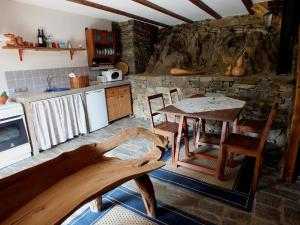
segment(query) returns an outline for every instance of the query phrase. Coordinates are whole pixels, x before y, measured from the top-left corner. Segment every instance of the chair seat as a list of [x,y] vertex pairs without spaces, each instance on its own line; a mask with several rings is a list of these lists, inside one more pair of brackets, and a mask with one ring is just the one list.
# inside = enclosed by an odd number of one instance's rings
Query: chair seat
[[179,124],[175,122],[171,122],[165,121],[167,122],[163,122],[159,124],[155,125],[154,130],[154,132],[158,134],[162,131],[162,132],[166,132],[172,134],[177,134],[178,132]]
[[223,144],[225,146],[230,147],[226,149],[228,150],[226,151],[238,153],[240,154],[244,154],[248,156],[252,156],[255,157],[257,152],[258,147],[260,142],[260,138],[256,138],[234,133],[227,138]]
[[239,132],[249,132],[258,133],[262,133],[265,127],[267,121],[263,120],[263,121],[256,120],[252,120],[242,119],[244,120],[240,120],[237,125],[237,128]]

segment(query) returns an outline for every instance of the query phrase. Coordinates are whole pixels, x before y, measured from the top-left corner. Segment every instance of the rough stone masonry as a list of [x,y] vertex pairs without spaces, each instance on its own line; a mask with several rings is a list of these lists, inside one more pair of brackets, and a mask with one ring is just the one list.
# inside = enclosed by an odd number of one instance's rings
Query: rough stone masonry
[[[198,92],[207,93],[219,93],[228,95],[245,96],[251,98],[242,115],[243,117],[261,120],[266,118],[270,110],[275,95],[279,94],[281,99],[278,113],[269,138],[270,142],[280,147],[271,150],[271,155],[281,159],[287,143],[288,132],[293,106],[295,86],[293,74],[275,76],[278,40],[278,33],[270,27],[265,26],[265,21],[254,16],[238,16],[215,20],[209,20],[197,22],[190,24],[184,24],[169,28],[157,30],[153,26],[139,22],[129,22],[116,24],[114,29],[119,29],[120,40],[121,58],[128,61],[131,73],[127,78],[132,81],[132,87],[133,107],[135,116],[149,120],[149,115],[146,98],[149,94],[164,93],[166,102],[168,104],[167,92],[171,88],[180,88],[186,97]],[[244,77],[238,77],[224,76],[227,64],[234,64],[238,57],[251,47],[251,55],[243,54],[248,74]],[[190,69],[205,68],[206,75],[192,76],[174,77],[169,75],[170,67],[192,68]],[[220,132],[220,124],[212,121],[207,126],[208,132]],[[273,166],[277,171],[278,179],[282,168],[282,159]]]

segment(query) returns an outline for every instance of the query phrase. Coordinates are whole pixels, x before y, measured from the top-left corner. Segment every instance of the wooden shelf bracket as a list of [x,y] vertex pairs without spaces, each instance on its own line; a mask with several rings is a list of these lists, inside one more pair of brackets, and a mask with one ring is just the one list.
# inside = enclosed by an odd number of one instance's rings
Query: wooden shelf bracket
[[23,61],[23,49],[18,49],[19,55],[20,62],[21,61]]

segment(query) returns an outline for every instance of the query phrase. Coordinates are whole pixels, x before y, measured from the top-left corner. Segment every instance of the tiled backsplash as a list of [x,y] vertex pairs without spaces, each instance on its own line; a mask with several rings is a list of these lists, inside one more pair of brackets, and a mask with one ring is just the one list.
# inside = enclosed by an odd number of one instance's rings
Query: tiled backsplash
[[9,71],[5,72],[5,75],[10,95],[11,94],[20,91],[28,90],[30,92],[43,92],[48,86],[47,77],[51,77],[51,87],[69,87],[68,75],[72,72],[76,74],[85,75],[89,75],[91,81],[96,80],[96,76],[100,73],[97,71],[92,71],[87,67],[72,67],[70,68],[63,68],[45,69],[35,70],[13,71]]

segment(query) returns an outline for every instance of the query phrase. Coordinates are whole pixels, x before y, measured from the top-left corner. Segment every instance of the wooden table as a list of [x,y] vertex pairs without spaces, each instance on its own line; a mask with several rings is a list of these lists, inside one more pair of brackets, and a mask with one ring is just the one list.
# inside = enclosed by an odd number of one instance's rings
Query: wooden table
[[[190,152],[189,149],[188,131],[186,118],[198,118],[203,121],[204,120],[213,120],[222,122],[222,127],[221,136],[216,144],[214,135],[208,135],[207,138],[206,143],[202,142],[197,143],[200,145],[206,144],[210,145],[214,147],[219,147],[224,141],[228,135],[229,131],[229,123],[236,123],[239,115],[243,108],[237,108],[218,110],[203,112],[188,113],[177,108],[173,104],[166,107],[158,110],[157,112],[180,117],[179,127],[176,146],[176,150],[171,154],[175,154],[175,159],[173,165],[177,166],[181,166],[207,173],[215,175],[218,178],[221,171],[219,166],[221,158],[219,153],[218,157],[203,154]],[[216,162],[218,166],[216,170],[211,168],[205,167],[197,164],[191,161],[191,156],[200,159],[211,160]],[[180,161],[179,158],[180,142],[182,134],[184,134],[184,144],[185,154],[188,159],[187,161]],[[235,98],[241,100],[246,100],[248,99],[242,98]],[[191,96],[194,98],[199,96]]]

